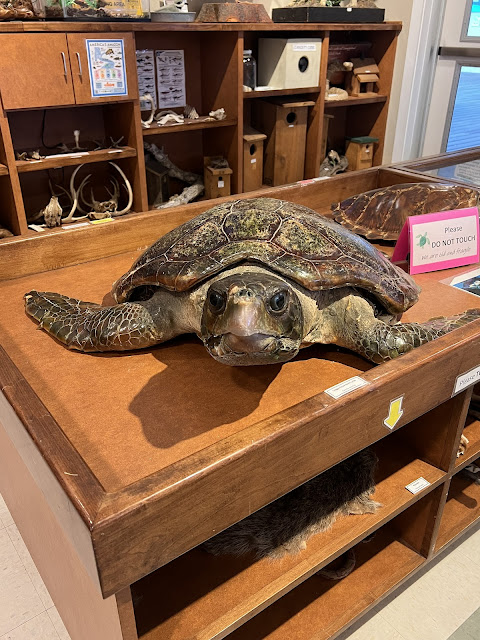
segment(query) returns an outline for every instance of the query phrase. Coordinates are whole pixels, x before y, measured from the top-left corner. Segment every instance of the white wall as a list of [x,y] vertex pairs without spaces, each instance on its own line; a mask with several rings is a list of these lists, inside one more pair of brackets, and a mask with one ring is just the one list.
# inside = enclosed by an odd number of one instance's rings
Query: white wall
[[[397,133],[397,123],[399,121],[399,113],[401,94],[410,90],[408,81],[412,74],[411,66],[414,62],[412,54],[413,43],[409,39],[412,16],[415,0],[378,0],[377,7],[385,9],[385,20],[400,20],[403,24],[402,30],[397,39],[397,49],[389,108],[385,141],[383,163],[386,164],[403,159],[400,144],[395,150],[395,140]],[[400,122],[399,131],[404,131],[404,123]],[[403,112],[400,120],[405,120]],[[402,85],[405,77],[405,86]]]

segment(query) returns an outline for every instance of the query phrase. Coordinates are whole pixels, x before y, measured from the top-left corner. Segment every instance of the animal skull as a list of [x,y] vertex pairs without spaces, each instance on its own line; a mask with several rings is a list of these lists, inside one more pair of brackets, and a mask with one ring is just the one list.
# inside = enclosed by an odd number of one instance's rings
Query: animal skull
[[82,182],[77,192],[77,200],[83,199],[89,210],[89,211],[84,210],[79,203],[77,208],[90,219],[95,220],[121,216],[129,212],[133,203],[133,192],[130,183],[122,169],[114,162],[108,163],[115,167],[124,181],[128,196],[128,204],[121,210],[118,209],[118,202],[120,195],[120,188],[117,180],[114,179],[111,181],[113,186],[113,193],[107,189],[110,196],[109,200],[99,201],[94,198],[93,188],[91,190],[91,202],[88,202],[83,196],[83,190],[91,175],[90,173]]

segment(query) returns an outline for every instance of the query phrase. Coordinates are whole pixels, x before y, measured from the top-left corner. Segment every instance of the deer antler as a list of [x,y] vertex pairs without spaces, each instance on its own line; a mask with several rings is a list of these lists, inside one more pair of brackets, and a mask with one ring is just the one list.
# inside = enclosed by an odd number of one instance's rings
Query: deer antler
[[114,162],[110,162],[110,164],[116,168],[120,175],[124,180],[128,195],[128,203],[124,209],[115,211],[112,215],[114,217],[120,216],[128,213],[131,209],[133,202],[133,193],[131,185],[125,174],[121,168]]
[[84,164],[80,164],[74,171],[70,179],[70,196],[72,200],[72,206],[70,211],[65,218],[62,219],[62,223],[74,221],[84,218],[85,216],[74,217],[74,214],[77,209],[78,208],[81,213],[84,213],[82,209],[79,206],[79,193],[87,180],[88,180],[88,175],[82,182],[79,188],[75,190],[74,184],[77,174]]

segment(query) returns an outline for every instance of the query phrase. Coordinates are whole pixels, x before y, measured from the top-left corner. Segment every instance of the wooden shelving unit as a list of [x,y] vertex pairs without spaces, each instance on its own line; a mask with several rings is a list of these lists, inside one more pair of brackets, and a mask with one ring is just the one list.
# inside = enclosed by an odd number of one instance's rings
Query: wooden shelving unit
[[[291,638],[302,640],[327,640],[355,619],[364,611],[373,607],[375,603],[420,568],[425,561],[423,557],[401,541],[396,533],[387,526],[376,534],[372,541],[355,546],[356,568],[345,580],[334,582],[315,575],[277,603],[229,636],[233,640],[284,640]],[[147,635],[148,640],[159,640],[161,636]]]
[[342,107],[355,106],[369,104],[383,103],[388,100],[388,96],[384,95],[377,95],[377,96],[365,98],[357,97],[351,97],[345,100],[325,100],[325,109],[328,109],[338,107]]
[[290,89],[274,89],[262,91],[249,91],[251,92],[243,91],[243,99],[265,98],[269,97],[286,96],[313,93],[319,93],[321,89],[317,86],[315,87],[306,88]]
[[169,134],[177,132],[196,131],[226,127],[237,126],[237,119],[228,118],[220,121],[201,121],[186,119],[183,124],[170,123],[165,125],[152,124],[149,128],[143,128],[142,131],[144,137],[161,135],[162,134]]
[[[243,126],[252,124],[252,113],[261,101],[303,95],[314,103],[308,109],[303,179],[316,178],[324,156],[324,112],[333,113],[334,117],[330,124],[329,147],[342,151],[347,136],[368,135],[380,138],[373,157],[374,166],[381,165],[389,95],[392,79],[396,42],[402,24],[395,22],[367,25],[307,24],[180,24],[90,23],[87,30],[96,37],[121,38],[124,42],[129,95],[117,98],[92,99],[88,78],[79,71],[78,63],[87,70],[85,25],[70,23],[39,23],[1,24],[0,71],[0,91],[2,95],[0,157],[0,175],[8,176],[1,187],[3,204],[0,222],[16,235],[28,234],[27,219],[45,207],[51,197],[49,181],[68,189],[68,175],[57,171],[86,162],[99,166],[91,169],[97,199],[101,199],[110,178],[102,163],[110,159],[109,152],[97,151],[86,156],[51,158],[38,162],[16,161],[16,153],[40,149],[40,154],[48,156],[59,143],[72,147],[74,129],[80,129],[82,141],[118,139],[123,136],[123,152],[117,156],[134,189],[134,211],[149,211],[142,140],[154,141],[158,136],[168,156],[179,168],[202,175],[204,156],[225,155],[232,170],[232,195],[244,192],[243,167]],[[152,126],[142,130],[137,81],[135,49],[183,49],[185,58],[186,101],[203,114],[224,107],[227,120],[216,122],[187,122],[181,125]],[[243,92],[242,56],[244,48],[250,47],[258,57],[258,39],[265,36],[296,37],[299,32],[305,37],[321,37],[321,65],[317,84],[306,88]],[[354,40],[371,43],[371,53],[380,67],[379,96],[372,98],[353,98],[338,104],[324,102],[329,45]],[[14,54],[21,49],[32,62],[28,70]],[[173,192],[181,191],[180,184],[172,180]],[[30,74],[29,82],[18,82],[26,72]],[[68,63],[64,71],[62,54]],[[350,110],[342,109],[354,105],[358,108]]]
[[105,149],[94,151],[73,153],[71,154],[59,154],[52,157],[46,157],[42,160],[16,161],[17,173],[26,173],[70,166],[76,166],[84,164],[113,161],[117,159],[136,157],[137,153],[137,149],[130,147],[124,147],[117,149]]
[[468,415],[463,433],[469,441],[468,447],[464,454],[460,456],[456,459],[455,466],[458,469],[465,467],[480,456],[480,421],[474,419],[469,415]]
[[[374,498],[383,505],[376,514],[348,518],[340,517],[329,531],[310,540],[306,550],[295,556],[288,556],[276,561],[212,556],[200,549],[195,549],[172,562],[132,586],[133,598],[137,601],[136,614],[140,638],[171,638],[177,640],[193,637],[215,639],[223,637],[225,631],[231,631],[273,603],[343,553],[438,486],[445,478],[445,473],[418,459],[412,459],[412,455],[395,437],[389,442],[381,442],[375,449],[379,457],[378,482]],[[423,477],[431,483],[427,491],[414,495],[405,490],[405,486],[418,477]],[[161,597],[163,607],[156,611],[152,599]],[[143,634],[142,629],[153,626],[156,632]],[[183,587],[172,590],[174,584]],[[159,617],[155,619],[155,610]]]
[[477,521],[480,516],[480,485],[475,483],[473,479],[459,471],[452,478],[448,492],[447,499],[440,523],[440,527],[435,547],[436,552],[440,551],[448,544],[454,541],[471,525]]
[[[31,288],[55,291],[108,304],[110,284],[129,267],[143,246],[209,207],[206,201],[176,209],[129,215],[110,224],[4,240],[0,247],[5,268],[0,274],[0,297],[10,302],[0,309],[0,329],[5,337],[0,370],[0,462],[6,471],[1,489],[73,640],[219,640],[226,637],[252,640],[329,639],[365,613],[478,520],[479,489],[461,468],[479,455],[480,437],[478,421],[466,420],[471,388],[451,398],[457,375],[478,366],[479,322],[473,323],[384,365],[374,366],[349,352],[319,345],[279,368],[227,368],[214,361],[195,338],[183,338],[157,349],[116,357],[91,357],[69,351],[38,330],[24,314],[22,296]],[[374,498],[384,505],[373,515],[339,517],[330,530],[309,539],[306,550],[275,562],[207,554],[202,542],[366,446],[374,449],[379,459]],[[325,180],[258,191],[329,212],[331,203],[364,190],[423,178],[405,171],[375,168]],[[420,300],[404,317],[407,322],[463,311],[471,306],[470,295],[441,283],[444,273],[415,276],[422,289]],[[327,581],[315,574],[352,548],[356,555],[356,569],[342,581]],[[358,374],[368,384],[338,401],[324,393],[325,388]],[[392,433],[383,424],[391,400],[404,395],[403,416]],[[95,393],[79,405],[77,381],[87,378]],[[463,429],[471,443],[465,456],[456,459],[458,445]],[[421,476],[431,483],[416,495],[405,487]],[[54,542],[54,550],[40,542],[39,529]],[[205,402],[208,393],[216,403]]]

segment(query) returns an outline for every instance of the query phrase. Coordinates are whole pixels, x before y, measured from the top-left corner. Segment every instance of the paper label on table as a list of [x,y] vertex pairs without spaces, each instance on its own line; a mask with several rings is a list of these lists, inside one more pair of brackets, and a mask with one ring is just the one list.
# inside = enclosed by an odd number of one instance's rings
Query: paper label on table
[[62,229],[65,231],[73,230],[78,228],[90,226],[90,222],[86,221],[88,222],[84,222],[73,224],[69,224],[65,226],[62,226]]
[[186,102],[185,79],[184,50],[157,50],[155,52],[157,75],[158,97],[158,108],[163,109],[186,106]]
[[406,260],[409,253],[410,259],[410,273],[415,274],[473,264],[479,261],[480,255],[478,208],[468,208],[408,217],[399,237],[392,258],[392,262],[398,262]]
[[301,52],[312,51],[316,51],[316,43],[294,43],[293,46],[293,51]]
[[431,483],[424,478],[422,477],[421,477],[416,480],[405,486],[406,489],[413,494],[416,494],[431,485]]
[[456,395],[456,394],[473,385],[480,382],[480,365],[476,367],[465,373],[460,375],[456,377],[453,393],[452,395]]
[[325,390],[325,393],[336,399],[338,399],[343,396],[360,388],[368,384],[368,382],[360,377],[355,376],[333,386]]
[[[137,73],[138,77],[139,93],[140,96],[147,94],[151,94],[156,108],[157,103],[157,99],[155,75],[155,65],[154,50],[144,49],[142,50],[136,50]],[[140,102],[140,109],[150,111],[151,107],[149,102],[142,100]]]
[[97,40],[87,39],[86,44],[89,69],[91,92],[92,97],[120,96],[124,96],[128,94],[125,63],[124,44],[123,39],[115,40]]
[[388,429],[392,430],[400,420],[404,413],[402,407],[404,396],[404,395],[390,401],[389,411],[388,416],[384,419],[383,423]]
[[454,175],[457,178],[459,178],[477,185],[480,185],[480,160],[477,159],[466,163],[459,164],[455,166]]

